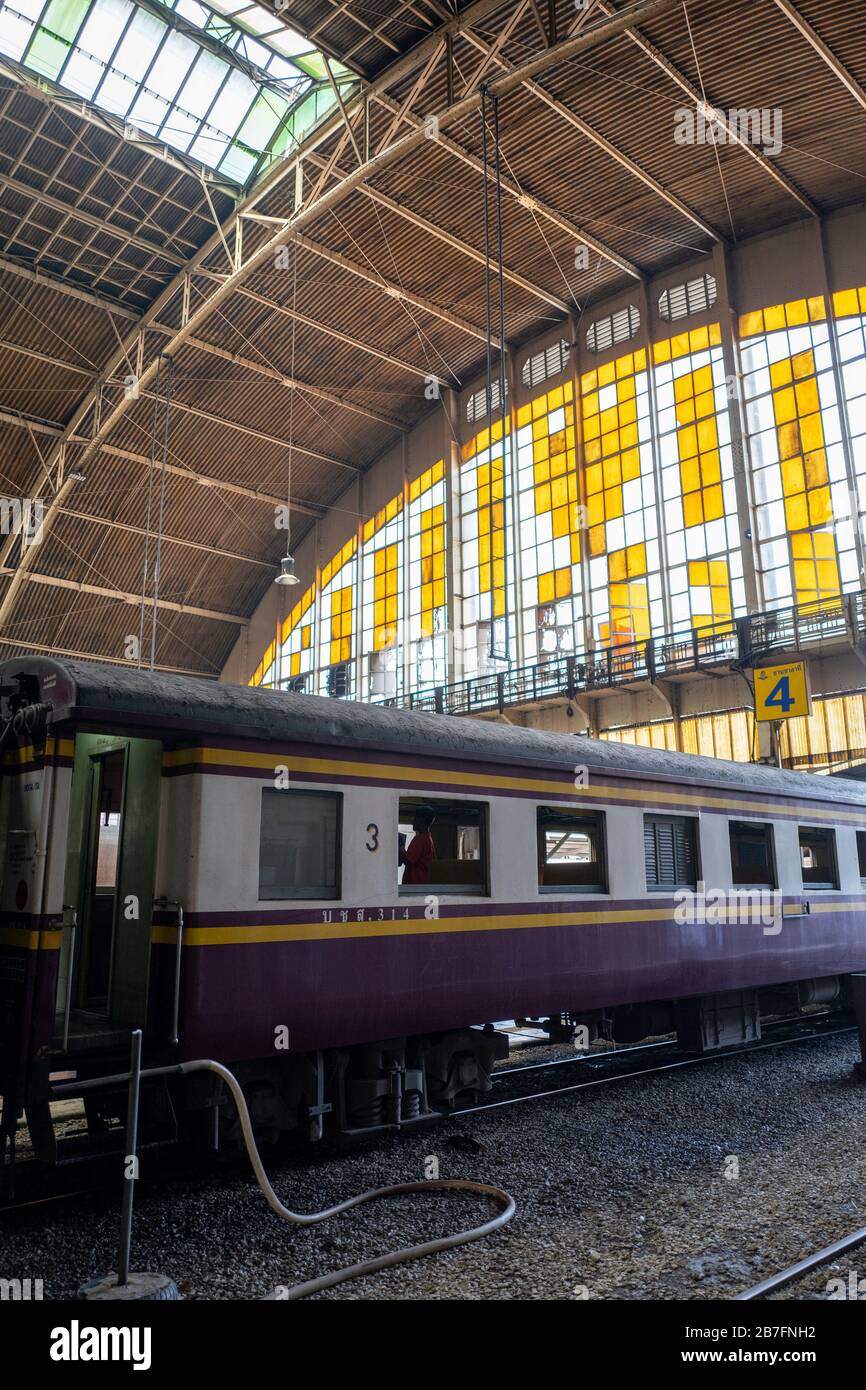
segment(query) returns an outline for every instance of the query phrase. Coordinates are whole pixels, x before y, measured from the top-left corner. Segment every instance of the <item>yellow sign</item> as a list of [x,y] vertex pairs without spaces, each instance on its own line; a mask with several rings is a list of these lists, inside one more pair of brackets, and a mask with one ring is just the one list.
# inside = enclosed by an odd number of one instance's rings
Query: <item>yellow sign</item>
[[758,722],[769,722],[806,716],[811,713],[811,694],[806,663],[801,661],[762,667],[754,669],[755,715]]

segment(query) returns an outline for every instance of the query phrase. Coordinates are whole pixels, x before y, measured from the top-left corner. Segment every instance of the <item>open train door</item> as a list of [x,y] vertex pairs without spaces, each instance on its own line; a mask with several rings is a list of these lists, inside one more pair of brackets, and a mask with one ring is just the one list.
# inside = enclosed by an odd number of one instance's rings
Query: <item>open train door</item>
[[159,809],[162,744],[157,740],[77,734],[67,866],[67,901],[77,908],[79,943],[71,987],[70,1038],[107,1029],[144,1026],[146,1020]]

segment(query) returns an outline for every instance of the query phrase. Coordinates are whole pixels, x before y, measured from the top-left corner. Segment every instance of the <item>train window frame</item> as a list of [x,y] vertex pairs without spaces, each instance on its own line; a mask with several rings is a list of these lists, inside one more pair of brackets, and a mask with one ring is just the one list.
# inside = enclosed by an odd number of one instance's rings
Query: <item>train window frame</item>
[[866,830],[860,831],[860,830],[855,831],[858,860],[858,867],[861,887],[866,887]]
[[402,833],[398,827],[410,819],[408,812],[421,806],[428,806],[432,809],[447,808],[456,816],[470,809],[479,816],[479,840],[481,871],[481,878],[479,883],[441,883],[434,880],[423,884],[405,884],[398,879],[397,888],[398,896],[409,898],[432,895],[436,897],[489,897],[491,893],[490,882],[490,802],[468,799],[415,795],[401,795],[398,800],[397,813],[397,832]]
[[[606,816],[604,812],[588,810],[582,807],[559,807],[540,804],[536,808],[537,890],[539,894],[564,896],[575,895],[609,895]],[[598,869],[597,883],[552,883],[546,884],[541,881],[542,873],[548,862],[544,848],[544,835],[548,826],[558,824],[564,827],[570,824],[577,829],[592,825],[596,838],[595,850]]]
[[[678,815],[662,812],[646,812],[643,817],[644,839],[644,868],[646,888],[647,893],[672,893],[683,890],[696,892],[698,884],[701,880],[701,857],[700,818],[696,816]],[[665,823],[682,823],[690,827],[694,856],[694,880],[679,879],[675,881],[651,883],[647,874],[646,855],[646,829],[648,824],[658,825]]]
[[[840,891],[840,884],[838,849],[836,831],[834,827],[806,825],[798,825],[798,847],[800,851],[801,882],[804,891]],[[833,882],[828,882],[823,880],[807,881],[803,874],[802,851],[804,847],[803,836],[813,836],[826,837],[831,847],[832,860]]]
[[[775,846],[775,834],[772,822],[733,818],[728,821],[729,845],[731,864],[731,883],[734,888],[777,889],[779,885]],[[766,843],[769,879],[763,882],[755,878],[738,880],[736,876],[736,867],[734,857],[734,832],[736,827],[742,827],[748,830],[763,831]]]
[[[320,902],[332,902],[342,900],[342,870],[343,814],[344,797],[341,791],[302,787],[281,789],[272,787],[261,787],[259,834],[259,853],[257,901],[268,902],[297,900]],[[334,858],[334,884],[305,885],[296,889],[275,893],[263,893],[262,874],[262,855],[263,833],[265,826],[265,808],[271,798],[291,799],[300,796],[333,801],[335,808]]]

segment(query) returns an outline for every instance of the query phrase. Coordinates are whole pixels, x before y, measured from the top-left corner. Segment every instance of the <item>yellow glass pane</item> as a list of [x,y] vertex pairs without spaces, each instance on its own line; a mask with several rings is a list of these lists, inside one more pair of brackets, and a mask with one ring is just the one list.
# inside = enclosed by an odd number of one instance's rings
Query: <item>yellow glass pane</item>
[[704,519],[708,522],[722,518],[724,514],[723,492],[719,484],[705,489],[703,495]]
[[784,496],[791,497],[804,491],[806,485],[804,468],[802,459],[799,455],[794,457],[783,460],[781,464],[782,483]]
[[829,483],[826,461],[826,455],[822,449],[805,456],[805,477],[807,487],[812,488],[820,487]]
[[808,452],[822,450],[824,442],[823,426],[820,412],[801,420],[800,431],[803,449]]
[[742,338],[749,338],[761,334],[763,330],[763,315],[762,311],[758,310],[740,315],[739,324],[739,333]]
[[772,389],[776,390],[791,383],[793,376],[793,369],[790,357],[770,364],[770,375]]
[[684,524],[686,528],[702,523],[704,518],[703,514],[702,495],[698,490],[683,496],[683,506]]
[[800,453],[801,448],[799,428],[797,422],[796,421],[780,425],[778,432],[778,439],[780,458],[784,460]]

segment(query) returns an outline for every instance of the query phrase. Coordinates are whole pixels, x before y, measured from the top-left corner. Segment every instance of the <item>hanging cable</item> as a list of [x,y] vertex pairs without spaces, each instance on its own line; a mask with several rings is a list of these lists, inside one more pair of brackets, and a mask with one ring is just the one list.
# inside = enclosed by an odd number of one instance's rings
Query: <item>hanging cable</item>
[[158,412],[162,369],[163,353],[160,349],[157,359],[149,467],[148,472],[147,499],[145,537],[143,560],[141,602],[138,644],[138,664],[141,668],[143,656],[145,616],[150,554],[154,475],[158,433]]
[[[510,641],[508,612],[506,498],[507,484],[506,438],[505,287],[503,256],[501,150],[498,97],[491,93],[487,84],[480,87],[481,102],[483,187],[483,223],[485,283],[486,389],[487,412],[489,423],[488,471],[489,483],[488,517],[490,584],[490,632],[489,655],[492,660],[509,660]],[[496,272],[498,276],[498,339],[499,343],[498,400],[502,438],[500,479],[494,479],[492,322],[492,270],[489,186],[491,175],[494,186],[494,210],[496,241]],[[502,580],[503,602],[502,629],[504,637],[503,649],[499,651],[497,641],[495,561],[495,484],[501,480],[502,498]],[[491,172],[488,148],[488,108],[492,113],[493,139],[493,167]]]
[[165,380],[165,405],[159,503],[156,539],[152,604],[150,670],[154,669],[155,663],[158,601],[161,567],[161,555],[164,515],[165,481],[167,472],[169,431],[171,404],[173,359],[168,356]]
[[[510,649],[508,599],[507,542],[507,486],[508,474],[506,464],[506,370],[505,281],[503,255],[502,187],[501,170],[501,146],[499,120],[499,97],[494,94],[491,98],[493,107],[495,174],[495,207],[497,242],[497,270],[499,282],[498,304],[499,310],[499,399],[501,414],[502,446],[502,571],[504,648],[502,656],[506,662],[510,662]],[[511,434],[509,430],[508,436],[510,448]]]

